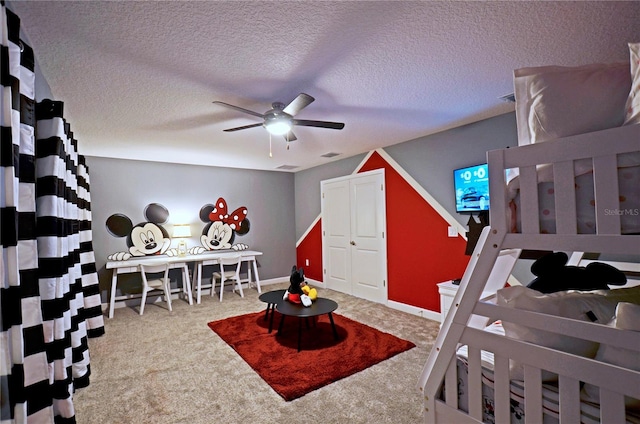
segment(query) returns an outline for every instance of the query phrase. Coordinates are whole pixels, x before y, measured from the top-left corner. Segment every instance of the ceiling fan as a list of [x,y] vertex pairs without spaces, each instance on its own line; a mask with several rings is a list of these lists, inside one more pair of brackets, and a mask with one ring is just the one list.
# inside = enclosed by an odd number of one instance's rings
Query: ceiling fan
[[279,102],[272,103],[272,109],[263,114],[219,101],[214,101],[213,103],[258,117],[263,119],[263,122],[223,130],[226,132],[232,132],[262,126],[273,135],[283,135],[287,141],[293,141],[298,139],[292,131],[293,126],[302,126],[335,129],[340,130],[344,128],[345,123],[311,120],[300,120],[293,117],[310,104],[316,99],[306,93],[301,93],[287,105]]

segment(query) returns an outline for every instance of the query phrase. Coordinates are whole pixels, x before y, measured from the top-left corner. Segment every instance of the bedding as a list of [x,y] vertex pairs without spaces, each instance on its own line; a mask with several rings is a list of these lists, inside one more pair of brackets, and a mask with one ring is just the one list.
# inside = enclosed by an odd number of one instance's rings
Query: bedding
[[[617,304],[623,301],[640,305],[640,286],[610,290],[577,291],[573,290],[544,294],[523,286],[513,286],[499,290],[496,295],[497,304],[515,309],[531,311],[583,321],[607,324],[614,318]],[[594,359],[598,350],[598,343],[590,341],[565,336],[547,331],[534,329],[504,321],[503,325],[506,336],[519,340],[577,355]],[[511,379],[524,380],[523,367],[515,361],[511,361],[510,370]],[[544,371],[542,377],[544,381],[553,381],[557,379],[557,375]]]
[[633,124],[640,124],[640,43],[629,43],[630,57],[630,68],[632,81],[629,95],[625,107],[625,118],[624,125]]
[[[491,226],[483,231],[458,291],[455,313],[449,312],[419,379],[426,422],[523,421],[525,413],[542,415],[545,422],[600,422],[600,412],[604,421],[640,423],[640,374],[638,360],[640,286],[592,293],[582,297],[568,291],[554,296],[528,292],[526,287],[505,288],[491,299],[483,299],[482,292],[490,284],[507,281],[518,257],[523,250],[590,252],[605,255],[628,255],[636,252],[640,241],[640,128],[638,103],[639,45],[631,43],[630,50],[631,64],[592,65],[574,68],[548,67],[515,71],[516,115],[519,145],[535,143],[536,145],[487,152],[491,181]],[[477,328],[477,318],[496,322],[485,329],[502,335],[488,335]],[[528,402],[524,402],[522,363],[527,363],[527,388]],[[519,171],[528,178],[522,185],[535,193],[521,193]],[[538,316],[539,330],[526,325]],[[522,211],[521,204],[530,204],[538,210]],[[467,351],[481,354],[468,359]],[[494,382],[494,375],[509,380]],[[598,198],[594,194],[594,179],[597,183]],[[609,219],[607,215],[618,215],[621,220]],[[554,164],[557,178],[567,179],[554,182]],[[616,172],[619,187],[613,187]],[[598,172],[594,174],[592,167],[595,161]],[[479,401],[469,406],[469,398]],[[538,417],[529,417],[529,421],[538,421]]]
[[[635,152],[618,156],[618,176],[620,199],[620,209],[609,212],[621,214],[621,234],[636,234],[640,233],[640,182],[640,153]],[[595,210],[593,174],[589,160],[579,160],[574,163],[575,177],[577,220],[577,230],[579,234],[595,234]],[[553,180],[553,171],[551,165],[543,165],[538,168],[538,190],[540,226],[541,234],[556,234],[555,219],[556,215]],[[507,188],[509,205],[508,215],[511,232],[520,232],[521,228],[520,217],[519,177],[517,175],[509,181]]]
[[[482,422],[495,424],[494,407],[494,382],[492,368],[483,368],[482,375],[482,397],[483,415]],[[551,384],[543,384],[542,394],[543,412],[543,424],[559,423],[559,412],[558,389],[557,385]],[[525,423],[525,408],[524,385],[522,381],[513,380],[510,385],[510,414],[511,424]],[[457,359],[458,391],[458,402],[461,410],[468,412],[468,363],[464,355],[459,354]],[[582,424],[597,424],[601,422],[599,417],[600,411],[597,403],[584,401],[580,404]],[[628,411],[626,422],[630,424],[640,424],[640,415],[635,411]]]
[[[516,116],[519,145],[545,142],[569,136],[583,134],[631,124],[640,124],[640,43],[628,43],[630,62],[595,64],[574,67],[550,66],[523,68],[514,71],[514,91],[516,102]],[[622,225],[622,234],[640,233],[640,192],[636,189],[640,184],[640,152],[619,155],[620,208],[609,213],[621,213]],[[583,234],[595,233],[595,215],[593,195],[593,182],[589,177],[592,173],[590,160],[575,161],[578,233]],[[539,165],[540,225],[543,233],[555,234],[555,213],[552,169],[548,166]],[[518,169],[508,171],[509,178],[516,176],[509,184],[508,190],[510,195],[509,209],[511,232],[519,232]]]
[[630,67],[628,62],[607,64],[593,64],[575,67],[553,66],[522,68],[514,71],[514,91],[516,102],[516,116],[518,132],[518,145],[524,145],[621,126],[625,120],[625,107],[631,87]]
[[[636,351],[608,345],[601,344],[598,349],[595,359],[604,362],[635,370],[640,372],[640,354]],[[622,302],[617,305],[615,316],[608,325],[624,330],[636,331],[640,331],[640,305],[627,302]],[[599,388],[590,384],[585,384],[583,390],[582,399],[599,404]],[[626,397],[625,400],[625,406],[629,409],[640,411],[640,400]]]
[[[494,356],[492,352],[481,351],[481,366],[483,423],[495,423],[494,410],[494,377],[493,372]],[[469,393],[468,380],[468,353],[467,346],[463,345],[457,351],[456,358],[458,404],[461,410],[468,412]],[[557,383],[553,382],[543,383],[542,391],[543,423],[557,423],[559,419],[559,399]],[[512,423],[525,423],[525,407],[524,384],[521,378],[513,377],[510,383],[510,418]],[[580,408],[581,412],[581,423],[588,424],[600,423],[600,413],[597,397],[588,397],[587,390],[591,395],[599,389],[595,387],[586,385],[581,398]],[[634,408],[634,400],[627,400],[627,423],[640,424],[640,410]],[[504,327],[504,323],[500,321],[495,321],[483,330],[487,332],[505,336],[507,332]],[[622,302],[618,305],[632,305],[633,313],[640,311],[640,305]],[[618,299],[627,295],[622,293],[614,295],[614,299]],[[636,353],[631,360],[639,361]],[[636,328],[638,321],[634,321]]]
[[601,63],[570,67],[564,66],[546,66],[522,68],[514,70],[514,94],[516,101],[516,115],[519,145],[538,143],[563,137],[597,131],[624,125],[640,123],[640,42],[628,43],[629,53],[629,62]]

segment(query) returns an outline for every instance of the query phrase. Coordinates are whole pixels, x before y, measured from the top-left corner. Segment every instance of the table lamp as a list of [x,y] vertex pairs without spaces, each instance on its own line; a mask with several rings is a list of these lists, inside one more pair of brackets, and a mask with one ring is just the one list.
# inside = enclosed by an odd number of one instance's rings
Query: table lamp
[[180,256],[185,256],[187,252],[187,247],[184,238],[191,237],[190,226],[187,224],[178,224],[174,225],[173,232],[173,238],[180,238],[177,248],[178,254]]

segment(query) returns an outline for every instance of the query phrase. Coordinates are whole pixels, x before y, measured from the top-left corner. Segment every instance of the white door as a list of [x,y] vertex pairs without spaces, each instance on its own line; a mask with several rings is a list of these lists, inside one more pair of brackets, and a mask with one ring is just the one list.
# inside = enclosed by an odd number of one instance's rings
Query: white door
[[349,183],[348,179],[331,182],[321,182],[322,202],[321,200],[322,218],[324,279],[328,288],[352,295],[350,277],[351,267],[350,230]]
[[323,251],[324,279],[328,288],[380,303],[387,303],[386,272],[386,239],[384,170],[376,170],[368,172],[326,181],[321,183],[322,201]]

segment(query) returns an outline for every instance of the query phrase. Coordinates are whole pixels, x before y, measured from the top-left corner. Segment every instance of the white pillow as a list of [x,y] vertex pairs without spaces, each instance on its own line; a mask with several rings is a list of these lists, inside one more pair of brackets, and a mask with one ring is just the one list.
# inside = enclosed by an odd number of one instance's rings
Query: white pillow
[[[628,349],[602,344],[599,348],[595,358],[596,360],[638,371],[640,371],[640,352]],[[634,331],[640,331],[640,305],[623,302],[618,304],[616,311],[616,315],[609,325],[619,329]],[[583,400],[595,403],[599,403],[599,391],[598,387],[590,384],[585,384],[581,396]],[[640,409],[640,400],[627,397],[625,397],[625,405],[627,408]]]
[[[615,327],[623,330],[640,331],[640,305],[628,302],[620,302],[617,307],[616,312],[615,323]],[[640,355],[639,358],[640,361]]]
[[[610,290],[580,291],[573,290],[546,294],[521,286],[513,286],[497,291],[497,303],[502,306],[579,320],[607,324],[614,316],[617,303],[624,301],[640,303],[640,286],[630,288]],[[591,341],[565,336],[551,332],[530,328],[502,320],[506,336],[516,339],[578,355],[591,358],[595,357],[598,349],[598,343]],[[523,380],[524,376],[521,364],[514,361],[510,364],[511,378],[515,380]],[[555,374],[544,371],[542,377],[544,381],[553,381],[558,378]]]
[[[481,365],[483,369],[494,371],[494,353],[489,351],[481,350]],[[501,321],[495,321],[482,329],[486,332],[499,335],[504,337],[505,332]],[[468,345],[462,345],[457,351],[457,356],[461,358],[468,359]]]
[[607,64],[596,64],[574,67],[553,66],[522,68],[514,71],[514,90],[516,102],[516,115],[518,134],[518,144],[523,145],[620,126],[625,121],[625,106],[631,85],[631,81],[628,62]]
[[631,88],[628,97],[625,110],[626,110],[624,125],[633,124],[640,124],[640,43],[629,43],[630,57],[630,72],[632,80]]

